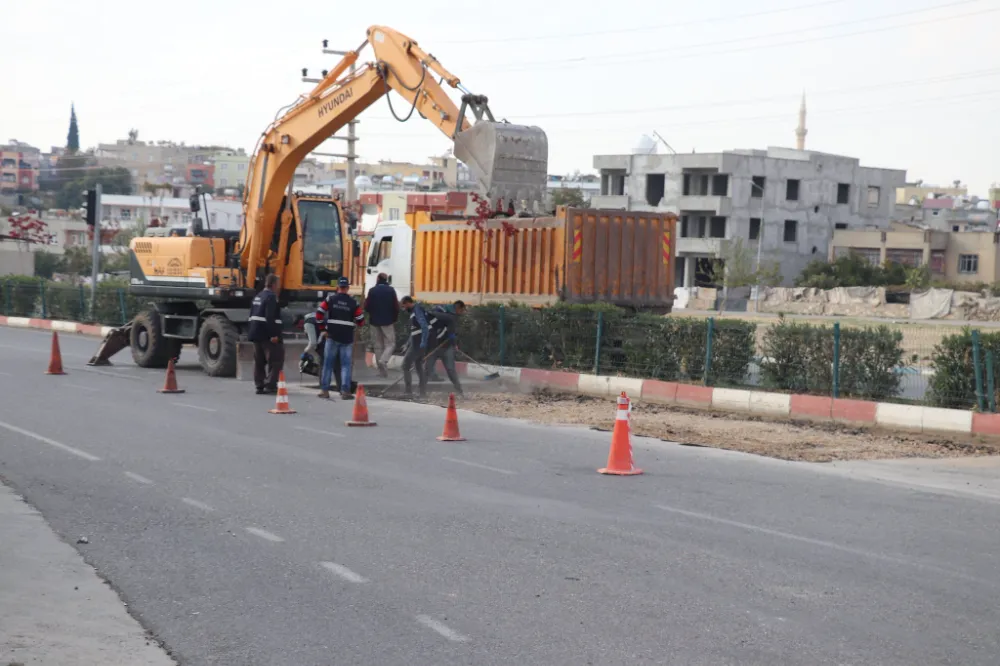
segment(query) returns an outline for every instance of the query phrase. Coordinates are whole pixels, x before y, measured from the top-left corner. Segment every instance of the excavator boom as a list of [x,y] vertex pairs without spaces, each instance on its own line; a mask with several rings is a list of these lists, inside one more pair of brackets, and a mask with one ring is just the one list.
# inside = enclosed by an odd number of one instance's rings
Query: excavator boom
[[[287,261],[272,259],[275,250],[288,256],[291,246],[272,247],[276,224],[283,227],[279,236],[284,240],[291,225],[291,186],[296,168],[308,154],[392,89],[411,105],[406,116],[396,118],[404,121],[416,113],[430,122],[454,142],[455,157],[468,165],[482,192],[493,202],[500,200],[505,210],[509,204],[518,210],[539,210],[543,200],[547,175],[547,139],[542,129],[496,121],[485,96],[471,94],[434,56],[421,49],[415,41],[391,28],[373,25],[359,48],[347,54],[316,86],[267,128],[254,155],[244,202],[246,220],[240,243],[240,263],[246,275],[246,286],[252,287],[270,260],[276,273],[282,274]],[[376,59],[349,73],[362,49],[370,45]],[[443,88],[444,84],[461,92],[461,106],[457,106]]]

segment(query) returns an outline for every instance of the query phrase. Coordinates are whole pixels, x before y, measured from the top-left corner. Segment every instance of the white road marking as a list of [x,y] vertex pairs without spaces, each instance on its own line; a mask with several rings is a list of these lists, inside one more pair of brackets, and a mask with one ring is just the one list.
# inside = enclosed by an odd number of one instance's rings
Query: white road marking
[[174,404],[175,406],[187,408],[201,411],[210,412],[216,412],[217,410],[213,408],[208,408],[196,405],[175,402]]
[[295,429],[300,431],[342,438],[345,436],[343,433],[339,433],[331,431],[321,430],[305,427],[296,426]]
[[369,582],[366,578],[352,571],[346,567],[333,562],[321,562],[320,565],[346,581],[353,583],[361,584]]
[[66,383],[65,386],[80,390],[91,392],[96,392],[100,390],[96,388],[77,384],[70,383]]
[[141,377],[134,376],[121,373],[110,372],[85,368],[79,368],[80,371],[101,375],[111,377],[131,380],[142,381]]
[[427,615],[418,615],[415,619],[422,625],[434,631],[448,640],[455,642],[467,642],[469,639],[465,636],[453,630],[444,624]]
[[504,469],[481,464],[448,457],[442,457],[443,460],[472,467],[507,475],[514,475],[516,472]]
[[245,530],[249,533],[269,541],[276,542],[284,542],[283,538],[267,531],[252,527],[246,527]]
[[656,508],[676,514],[729,526],[749,531],[826,548],[858,556],[896,564],[900,564],[933,571],[965,580],[983,583],[981,579],[946,568],[893,556],[842,545],[837,543],[789,533],[760,526],[663,505],[654,505]]
[[153,481],[149,479],[138,474],[127,471],[123,474],[133,480],[139,483],[144,484],[153,484]]
[[50,445],[89,461],[95,462],[100,460],[100,458],[84,451],[61,443],[38,434],[0,421],[0,427]]
[[14,377],[13,373],[5,372],[0,371],[0,376]]
[[209,512],[214,511],[214,508],[207,504],[190,498],[184,497],[181,501],[189,505]]

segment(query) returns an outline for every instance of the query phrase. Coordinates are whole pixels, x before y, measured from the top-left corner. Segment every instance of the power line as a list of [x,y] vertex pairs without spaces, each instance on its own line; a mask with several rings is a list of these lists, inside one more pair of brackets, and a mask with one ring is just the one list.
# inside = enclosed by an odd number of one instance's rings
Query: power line
[[469,44],[502,43],[599,36],[614,34],[622,34],[656,30],[666,28],[673,28],[710,23],[739,20],[788,12],[841,3],[846,0],[823,0],[809,4],[779,8],[748,13],[705,18],[667,24],[657,24],[618,29],[599,30],[573,33],[553,33],[545,35],[527,36],[519,36],[503,38],[461,40],[442,40],[437,43],[446,44]]
[[[961,19],[1000,11],[998,7],[969,13],[923,20],[850,32],[775,43],[761,44],[736,48],[692,53],[688,52],[678,52],[678,48],[695,49],[703,46],[720,45],[753,39],[763,39],[802,31],[786,31],[779,33],[761,35],[751,38],[744,38],[656,50],[611,54],[595,59],[588,56],[577,58],[543,61],[524,61],[512,63],[508,66],[482,69],[478,72],[538,70],[536,69],[559,70],[583,66],[592,67],[618,66],[635,62],[657,62],[646,57],[661,54],[669,55],[671,61],[715,55],[721,55],[825,41],[895,30],[927,24]],[[901,12],[893,16],[923,12],[982,0],[961,0],[960,2],[907,12]],[[890,14],[877,19],[868,19],[864,22],[885,19]],[[618,60],[608,60],[612,58],[627,58]]]

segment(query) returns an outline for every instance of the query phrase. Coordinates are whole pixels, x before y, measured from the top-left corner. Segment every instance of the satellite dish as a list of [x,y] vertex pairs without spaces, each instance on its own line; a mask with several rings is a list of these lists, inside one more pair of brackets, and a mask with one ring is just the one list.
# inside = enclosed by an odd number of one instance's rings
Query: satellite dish
[[658,149],[658,145],[656,140],[649,136],[644,134],[638,140],[633,149],[633,154],[643,154],[648,155],[657,154]]

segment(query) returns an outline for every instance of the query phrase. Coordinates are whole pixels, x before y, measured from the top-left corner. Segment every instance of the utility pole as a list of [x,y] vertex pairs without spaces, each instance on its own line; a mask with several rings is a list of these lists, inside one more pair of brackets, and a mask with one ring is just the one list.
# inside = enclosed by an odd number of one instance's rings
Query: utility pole
[[[346,172],[346,179],[345,198],[347,202],[352,203],[358,198],[355,186],[357,151],[356,153],[356,144],[358,140],[356,127],[360,120],[352,119],[348,124],[348,132],[346,137],[333,136],[329,138],[347,141],[347,154],[314,152],[313,155],[342,158],[346,160],[347,167]],[[323,40],[322,54],[329,55],[346,56],[350,51],[337,50],[328,48],[329,40]],[[307,69],[303,69],[303,82],[312,83],[318,83],[323,79],[308,78]],[[351,63],[349,70],[349,77],[353,77],[356,72],[356,63]],[[322,70],[323,77],[327,76],[327,70]]]
[[[88,216],[92,216],[93,223],[92,227],[93,231],[92,264],[91,289],[91,314],[94,315],[96,304],[97,279],[100,263],[101,231],[102,207],[101,209],[102,186],[99,182],[94,188],[93,202],[88,201]],[[89,211],[91,203],[93,206],[93,212]]]

